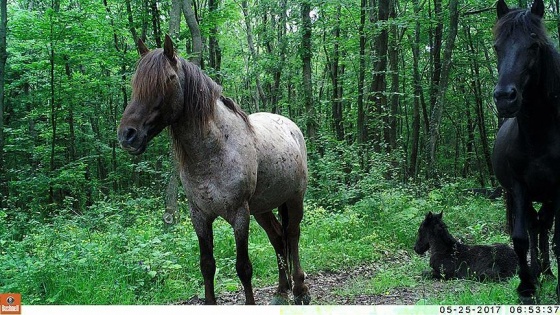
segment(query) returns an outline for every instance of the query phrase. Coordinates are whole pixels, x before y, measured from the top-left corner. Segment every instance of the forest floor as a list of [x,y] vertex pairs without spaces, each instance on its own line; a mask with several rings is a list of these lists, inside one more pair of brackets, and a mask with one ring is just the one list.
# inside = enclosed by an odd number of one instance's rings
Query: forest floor
[[[428,296],[433,296],[442,291],[448,290],[451,284],[442,281],[421,279],[421,275],[412,275],[418,283],[414,287],[407,286],[397,287],[386,291],[381,294],[360,293],[368,289],[360,290],[368,281],[372,281],[380,267],[375,263],[355,267],[351,270],[325,271],[307,275],[306,280],[310,290],[312,299],[311,304],[318,305],[414,305]],[[235,305],[244,304],[245,298],[243,290],[239,289],[235,292],[226,292],[217,295],[218,305]],[[256,305],[267,305],[275,292],[276,286],[258,288],[254,290]],[[195,296],[188,300],[177,304],[190,305],[204,304],[203,300]]]

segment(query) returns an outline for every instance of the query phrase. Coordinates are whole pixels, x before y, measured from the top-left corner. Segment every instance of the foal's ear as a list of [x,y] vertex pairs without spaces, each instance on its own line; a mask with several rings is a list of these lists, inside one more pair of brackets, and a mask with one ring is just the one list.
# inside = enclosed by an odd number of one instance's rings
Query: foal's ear
[[146,46],[142,40],[143,39],[138,39],[137,44],[137,48],[141,56],[142,56],[146,55],[149,51],[149,50]]
[[171,62],[175,62],[175,56],[174,45],[172,40],[169,35],[166,34],[165,36],[164,47],[164,54]]
[[498,19],[499,19],[508,13],[510,10],[504,0],[498,0],[497,4],[496,6]]
[[531,13],[532,13],[542,18],[544,15],[544,9],[545,11],[543,0],[535,0],[532,5],[531,9]]
[[436,218],[437,217],[440,219],[442,219],[443,213],[443,211],[442,211],[438,214],[436,214]]

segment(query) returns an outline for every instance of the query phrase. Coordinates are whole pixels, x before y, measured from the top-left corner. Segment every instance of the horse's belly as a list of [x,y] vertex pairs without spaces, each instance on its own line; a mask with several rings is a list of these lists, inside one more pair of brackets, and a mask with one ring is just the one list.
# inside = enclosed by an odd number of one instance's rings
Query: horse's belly
[[529,165],[525,173],[524,180],[530,196],[533,201],[544,202],[550,201],[558,194],[560,187],[560,172],[555,165],[553,166],[549,163],[545,163],[538,161]]
[[252,213],[269,211],[290,200],[302,199],[306,189],[307,181],[307,162],[305,142],[299,128],[290,120],[281,116],[265,113],[249,115],[255,131],[258,161],[257,180],[256,187],[249,204]]

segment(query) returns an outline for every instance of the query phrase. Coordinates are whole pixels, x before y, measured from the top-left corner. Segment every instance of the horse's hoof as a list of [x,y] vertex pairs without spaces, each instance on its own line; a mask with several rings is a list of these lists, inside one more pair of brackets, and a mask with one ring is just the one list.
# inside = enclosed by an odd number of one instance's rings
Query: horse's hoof
[[311,300],[311,297],[309,293],[305,293],[297,297],[296,295],[294,298],[294,304],[297,305],[309,305]]
[[288,294],[275,294],[269,304],[272,305],[289,305],[289,299],[287,295]]
[[519,296],[520,304],[525,305],[533,305],[538,304],[538,301],[536,296],[521,296],[521,295]]

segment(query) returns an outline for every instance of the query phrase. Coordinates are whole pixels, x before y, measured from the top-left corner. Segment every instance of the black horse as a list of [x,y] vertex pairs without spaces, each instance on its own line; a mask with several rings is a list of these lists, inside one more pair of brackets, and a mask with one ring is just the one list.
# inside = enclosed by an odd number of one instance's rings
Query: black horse
[[[494,99],[500,118],[506,118],[497,135],[492,159],[495,175],[506,192],[506,204],[512,239],[515,251],[519,260],[519,276],[521,281],[517,289],[522,303],[535,303],[536,297],[537,279],[541,272],[549,272],[548,243],[548,233],[555,218],[559,223],[560,204],[560,57],[547,35],[542,20],[545,10],[543,0],[535,0],[530,10],[522,9],[510,9],[503,0],[498,0],[497,5],[498,20],[494,28],[495,49],[497,54],[499,78],[494,91]],[[556,227],[553,238],[556,258],[560,259],[560,228]],[[534,201],[542,204],[538,213],[533,206]],[[527,254],[531,247],[531,265],[527,264]],[[539,260],[538,246],[542,252],[542,264]]]
[[445,224],[442,220],[442,213],[438,214],[433,214],[429,212],[419,227],[417,240],[414,249],[416,253],[422,255],[429,249],[430,251],[430,264],[431,270],[425,272],[425,275],[437,279],[467,278],[482,281],[486,280],[495,281],[503,280],[511,277],[515,274],[517,267],[517,257],[513,249],[507,245],[503,244],[483,245],[477,245],[471,246],[460,243],[450,234]]

